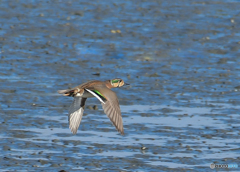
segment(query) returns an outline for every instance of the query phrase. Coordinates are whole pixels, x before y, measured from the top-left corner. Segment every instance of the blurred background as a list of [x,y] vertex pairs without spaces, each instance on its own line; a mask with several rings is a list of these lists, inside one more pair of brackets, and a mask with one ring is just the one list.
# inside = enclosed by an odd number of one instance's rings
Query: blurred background
[[[0,141],[0,169],[8,171],[89,171],[93,170],[120,171],[210,171],[210,163],[221,164],[229,164],[238,163],[240,159],[239,153],[240,123],[239,115],[240,43],[240,2],[236,0],[173,0],[169,1],[161,0],[125,0],[115,0],[89,1],[85,0],[17,1],[0,0]],[[121,136],[104,113],[100,103],[97,99],[88,99],[83,119],[77,134],[73,136],[68,127],[67,113],[73,98],[59,96],[56,90],[74,87],[89,80],[106,80],[120,77],[132,85],[114,90],[118,96],[123,118],[125,135]]]

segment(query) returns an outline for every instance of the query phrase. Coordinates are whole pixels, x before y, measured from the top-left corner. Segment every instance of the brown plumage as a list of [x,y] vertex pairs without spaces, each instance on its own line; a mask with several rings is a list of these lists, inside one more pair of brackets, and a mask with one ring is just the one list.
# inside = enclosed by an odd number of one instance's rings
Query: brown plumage
[[69,118],[69,127],[73,133],[74,134],[76,134],[82,118],[85,104],[87,98],[94,97],[98,98],[101,102],[104,111],[118,131],[123,135],[124,134],[122,118],[118,100],[116,93],[111,90],[111,88],[124,86],[124,82],[122,79],[116,78],[116,79],[104,81],[105,82],[95,80],[84,83],[78,86],[71,89],[63,90],[59,90],[58,92],[59,94],[63,94],[65,96],[70,96],[74,97],[74,101],[70,107],[68,116]]

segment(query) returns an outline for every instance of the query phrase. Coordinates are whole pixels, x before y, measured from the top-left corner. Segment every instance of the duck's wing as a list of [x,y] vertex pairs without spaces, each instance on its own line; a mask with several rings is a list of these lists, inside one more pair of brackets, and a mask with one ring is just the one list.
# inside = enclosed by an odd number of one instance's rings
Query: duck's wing
[[75,134],[76,134],[78,129],[83,115],[85,104],[85,102],[87,98],[82,98],[81,100],[81,97],[77,96],[76,97],[75,95],[74,100],[69,109],[68,119],[69,123],[69,127],[72,133]]
[[121,111],[119,106],[119,102],[116,93],[106,87],[100,86],[102,87],[94,87],[94,89],[85,89],[99,99],[102,105],[103,109],[105,113],[109,118],[118,131],[123,135],[124,135],[124,132],[122,118]]

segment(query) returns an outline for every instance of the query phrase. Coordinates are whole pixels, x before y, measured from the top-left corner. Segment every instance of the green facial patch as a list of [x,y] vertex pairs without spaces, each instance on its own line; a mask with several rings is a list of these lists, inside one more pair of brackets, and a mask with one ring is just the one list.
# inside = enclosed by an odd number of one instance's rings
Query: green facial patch
[[119,81],[117,78],[116,80],[112,80],[112,83],[118,83]]

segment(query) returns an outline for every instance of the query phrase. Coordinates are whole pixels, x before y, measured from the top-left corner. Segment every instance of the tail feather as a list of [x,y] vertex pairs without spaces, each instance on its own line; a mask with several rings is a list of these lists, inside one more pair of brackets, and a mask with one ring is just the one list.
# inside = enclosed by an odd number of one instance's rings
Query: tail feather
[[63,94],[65,96],[73,96],[73,92],[74,94],[73,90],[58,90],[59,95],[60,94]]
[[57,92],[60,94],[64,94],[69,90],[58,90]]

